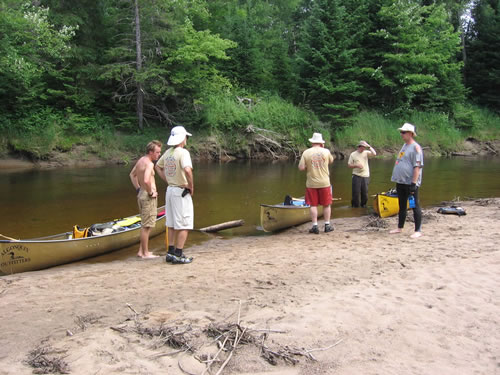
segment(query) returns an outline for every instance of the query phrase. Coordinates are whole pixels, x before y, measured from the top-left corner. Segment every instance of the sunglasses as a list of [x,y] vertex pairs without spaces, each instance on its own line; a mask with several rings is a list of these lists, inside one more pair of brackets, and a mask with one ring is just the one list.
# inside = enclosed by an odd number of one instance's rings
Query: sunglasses
[[400,131],[400,134],[405,134],[409,132],[406,131]]

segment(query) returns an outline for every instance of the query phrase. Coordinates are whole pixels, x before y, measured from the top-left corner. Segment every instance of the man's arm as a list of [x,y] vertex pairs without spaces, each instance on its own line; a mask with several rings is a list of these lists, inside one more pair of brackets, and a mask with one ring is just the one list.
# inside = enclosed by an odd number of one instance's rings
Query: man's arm
[[164,174],[164,169],[159,166],[156,163],[155,168],[156,172],[157,172],[161,179],[168,183],[166,177],[165,172]]
[[348,160],[348,167],[353,169],[356,168],[362,168],[362,165],[354,162],[353,157],[352,159],[352,155],[351,155]]
[[137,192],[140,190],[140,185],[138,179],[138,177],[136,171],[137,163],[133,168],[129,175],[131,181],[133,185]]
[[368,145],[370,153],[372,153],[368,156],[373,157],[377,155],[377,154],[375,150],[372,146]]
[[420,166],[416,166],[415,168],[414,166],[412,180],[412,184],[416,184],[418,180],[419,175],[421,170],[421,168]]
[[144,173],[143,181],[145,188],[150,196],[154,198],[158,196],[156,189],[153,188],[152,179],[154,179],[153,171],[154,165],[155,164],[151,163],[147,165],[147,166]]
[[306,165],[304,156],[302,155],[300,160],[299,163],[298,168],[301,172],[302,171],[306,170]]
[[186,176],[187,182],[188,180],[188,185],[187,187],[190,191],[191,196],[195,195],[194,194],[194,182],[192,168],[190,167],[185,167],[184,169]]
[[413,195],[416,191],[416,187],[417,189],[416,183],[417,183],[421,168],[420,166],[415,166],[413,170],[413,174],[411,183],[410,188],[410,194],[412,194]]
[[348,163],[348,167],[353,169],[355,168],[359,168],[359,169],[363,168],[362,164]]

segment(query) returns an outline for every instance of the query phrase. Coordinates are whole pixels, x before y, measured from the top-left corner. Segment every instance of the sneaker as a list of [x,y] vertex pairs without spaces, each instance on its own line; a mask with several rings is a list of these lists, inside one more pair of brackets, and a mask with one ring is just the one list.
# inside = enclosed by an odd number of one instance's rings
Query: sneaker
[[311,229],[310,228],[309,233],[319,234],[319,229],[317,225],[313,225]]
[[188,264],[192,262],[194,258],[190,257],[185,257],[184,255],[178,256],[173,255],[172,264]]
[[334,231],[333,225],[332,227],[330,224],[325,224],[325,230],[324,228],[325,233],[331,232]]
[[166,261],[167,263],[171,263],[172,262],[174,257],[175,257],[175,255],[170,253],[167,253],[166,257]]

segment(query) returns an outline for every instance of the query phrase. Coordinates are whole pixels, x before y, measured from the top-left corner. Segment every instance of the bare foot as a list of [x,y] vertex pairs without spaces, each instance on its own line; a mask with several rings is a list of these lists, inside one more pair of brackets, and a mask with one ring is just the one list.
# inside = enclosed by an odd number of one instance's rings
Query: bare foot
[[145,255],[141,258],[144,259],[152,259],[157,258],[160,256],[154,255],[150,253],[151,254]]
[[410,237],[414,239],[417,238],[421,237],[422,235],[422,233],[420,232],[414,232]]
[[402,231],[402,229],[400,228],[396,228],[398,229],[394,229],[389,232],[390,234],[394,234],[401,233]]

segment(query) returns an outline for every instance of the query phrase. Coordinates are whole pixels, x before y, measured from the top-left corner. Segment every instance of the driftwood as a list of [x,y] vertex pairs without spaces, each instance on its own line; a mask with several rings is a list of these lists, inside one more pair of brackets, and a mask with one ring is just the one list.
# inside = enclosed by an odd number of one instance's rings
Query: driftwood
[[275,159],[282,159],[287,157],[292,153],[296,159],[300,156],[300,152],[284,134],[281,134],[274,131],[257,127],[251,124],[246,127],[245,132],[249,134],[253,134],[254,143],[259,146],[271,155]]
[[218,231],[227,229],[237,227],[244,225],[244,220],[240,219],[241,220],[236,220],[222,223],[202,228],[198,229],[198,231],[211,233],[212,232],[218,232]]
[[[269,329],[255,329],[243,326],[241,318],[242,303],[240,299],[237,314],[236,322],[231,323],[227,322],[211,323],[204,328],[197,328],[193,329],[189,323],[181,326],[172,325],[166,326],[162,324],[158,327],[145,327],[136,319],[133,327],[109,327],[114,331],[124,334],[132,332],[155,341],[154,349],[165,346],[175,349],[154,354],[148,357],[154,359],[166,356],[171,356],[182,353],[190,355],[201,363],[205,365],[205,368],[200,375],[222,375],[227,366],[238,353],[239,349],[245,345],[252,345],[259,349],[261,357],[270,364],[277,365],[281,362],[290,365],[295,365],[300,362],[299,356],[311,361],[318,361],[311,352],[326,351],[340,344],[344,340],[342,339],[326,347],[308,349],[276,344],[273,339],[273,345],[268,345],[266,341],[271,333],[286,333],[284,331]],[[200,353],[201,347],[217,344],[218,350],[215,354]],[[180,357],[177,364],[183,373],[193,375],[183,367]],[[201,333],[211,341],[200,344]],[[226,320],[237,313],[233,313],[224,320]],[[127,307],[136,312],[128,303]]]
[[28,365],[34,369],[32,373],[39,374],[70,374],[70,368],[68,364],[64,359],[64,357],[58,356],[51,356],[52,353],[59,353],[60,351],[55,350],[49,346],[41,346],[29,352],[28,357],[24,362]]

